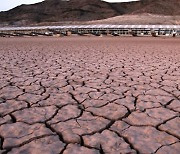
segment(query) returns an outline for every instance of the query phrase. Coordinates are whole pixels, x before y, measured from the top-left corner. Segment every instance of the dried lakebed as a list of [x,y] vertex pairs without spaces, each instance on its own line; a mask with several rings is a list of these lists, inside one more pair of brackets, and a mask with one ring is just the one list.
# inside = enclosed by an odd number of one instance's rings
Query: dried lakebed
[[38,154],[40,153],[49,154],[119,154],[135,153],[180,154],[180,89],[180,39],[172,38],[136,38],[128,37],[114,38],[108,37],[104,38],[90,37],[70,37],[68,38],[1,38],[0,41],[0,147],[0,153],[5,154]]

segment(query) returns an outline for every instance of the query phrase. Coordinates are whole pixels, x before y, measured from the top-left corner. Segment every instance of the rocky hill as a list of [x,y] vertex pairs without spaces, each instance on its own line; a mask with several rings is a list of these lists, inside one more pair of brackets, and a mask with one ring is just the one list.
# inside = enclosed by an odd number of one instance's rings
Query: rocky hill
[[113,9],[122,14],[139,14],[146,13],[160,15],[172,15],[170,16],[180,15],[180,0],[142,0],[138,1],[125,3],[113,3],[110,5],[114,8]]
[[98,0],[45,0],[45,1],[38,3],[30,5],[22,5],[14,8],[8,11],[0,12],[0,23],[10,25],[26,25],[39,23],[46,22],[53,22],[76,21],[87,21],[104,19],[121,15],[130,15],[146,13],[156,14],[161,15],[165,15],[176,16],[180,15],[180,0],[142,0],[134,2],[118,3],[109,3],[104,1]]

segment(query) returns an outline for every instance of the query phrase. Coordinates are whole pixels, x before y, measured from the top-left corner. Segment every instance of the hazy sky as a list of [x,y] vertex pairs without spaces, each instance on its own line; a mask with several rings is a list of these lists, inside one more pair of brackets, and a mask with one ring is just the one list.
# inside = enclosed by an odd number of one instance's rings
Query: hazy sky
[[[44,0],[0,0],[0,11],[6,11],[15,7],[22,4],[32,4],[43,1]],[[137,1],[135,0],[105,0],[103,1],[114,2],[122,2],[133,1]]]

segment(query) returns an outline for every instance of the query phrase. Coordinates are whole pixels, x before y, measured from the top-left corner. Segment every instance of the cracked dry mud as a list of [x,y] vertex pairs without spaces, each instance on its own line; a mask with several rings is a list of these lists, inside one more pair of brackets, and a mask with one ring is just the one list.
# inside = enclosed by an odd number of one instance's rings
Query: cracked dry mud
[[67,38],[0,38],[0,149],[0,153],[5,154],[57,154],[129,154],[141,153],[174,154],[180,154],[180,46],[180,40],[175,38],[124,38],[71,37]]

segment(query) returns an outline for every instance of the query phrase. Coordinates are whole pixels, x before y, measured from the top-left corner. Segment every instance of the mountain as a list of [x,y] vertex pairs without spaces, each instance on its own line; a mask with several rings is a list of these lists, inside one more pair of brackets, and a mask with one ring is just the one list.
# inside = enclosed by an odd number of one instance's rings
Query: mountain
[[172,15],[172,16],[176,15],[180,15],[180,0],[141,0],[139,1],[132,2],[126,3],[112,3],[112,6],[114,9],[122,14],[139,14],[146,13],[162,15]]
[[45,0],[45,1],[38,3],[30,5],[22,5],[14,8],[8,11],[0,12],[0,23],[6,25],[26,25],[40,23],[60,22],[75,21],[87,21],[104,19],[121,15],[130,15],[146,13],[162,15],[168,15],[175,16],[180,15],[180,0],[142,0],[134,2],[114,3],[109,3],[104,1],[98,0]]

